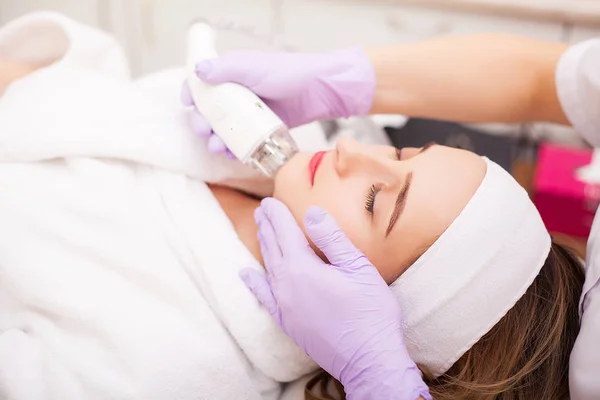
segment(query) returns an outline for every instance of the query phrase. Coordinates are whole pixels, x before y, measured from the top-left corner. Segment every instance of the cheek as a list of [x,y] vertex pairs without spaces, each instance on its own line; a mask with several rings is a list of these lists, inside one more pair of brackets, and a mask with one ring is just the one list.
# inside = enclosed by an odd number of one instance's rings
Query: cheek
[[294,215],[299,222],[309,205],[310,193],[310,183],[308,179],[307,166],[311,156],[310,154],[303,153],[299,153],[286,164],[281,169],[276,176],[275,181],[273,197],[284,203]]
[[[372,235],[372,229],[370,221],[364,208],[364,200],[361,192],[358,190],[356,185],[346,185],[347,181],[340,184],[334,184],[324,185],[311,193],[309,204],[306,205],[300,218],[303,218],[304,213],[310,205],[318,206],[328,212],[336,221],[340,228],[355,246],[365,254],[371,253]],[[313,246],[316,252],[318,250]]]
[[388,285],[398,278],[409,267],[405,265],[405,259],[404,254],[398,252],[393,248],[379,248],[375,245],[371,250],[369,254],[365,253],[365,254],[377,269],[379,273]]
[[289,181],[285,181],[276,185],[273,197],[281,201],[287,206],[302,229],[304,228],[303,223],[305,214],[310,206],[316,206],[322,208],[334,217],[344,232],[348,235],[353,232],[357,231],[356,225],[361,211],[360,202],[349,200],[349,193],[345,193],[340,187],[329,185],[325,188],[310,188],[306,190]]
[[[370,183],[361,179],[346,179],[342,181],[332,176],[323,176],[321,182],[313,187],[308,184],[304,185],[297,167],[291,164],[283,168],[277,176],[273,197],[281,201],[289,208],[297,223],[304,233],[304,216],[309,206],[318,206],[332,215],[344,233],[357,248],[363,252],[380,271],[385,278],[388,274],[387,268],[379,268],[381,253],[377,239],[368,214],[365,210],[365,199]],[[311,243],[312,248],[321,258],[325,259],[321,252]]]
[[[316,205],[324,209],[333,216],[344,233],[357,248],[367,256],[388,284],[403,272],[402,266],[405,261],[404,254],[395,241],[384,239],[384,228],[376,228],[365,208],[365,199],[369,184],[364,182],[354,182],[347,188],[344,182],[338,186],[329,185],[313,195],[311,205]],[[320,252],[313,245],[313,249],[321,256]],[[363,192],[360,187],[367,187]]]

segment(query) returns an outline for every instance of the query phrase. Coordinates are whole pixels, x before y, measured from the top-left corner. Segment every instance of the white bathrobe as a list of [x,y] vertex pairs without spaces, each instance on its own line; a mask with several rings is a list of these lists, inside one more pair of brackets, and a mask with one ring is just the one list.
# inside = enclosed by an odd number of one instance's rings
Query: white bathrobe
[[[239,239],[205,182],[220,182],[261,195],[270,193],[272,183],[239,164],[207,153],[204,140],[189,132],[185,111],[178,100],[182,71],[173,70],[132,83],[122,51],[112,37],[53,13],[36,13],[12,22],[0,30],[0,57],[24,60],[44,67],[10,85],[0,98],[0,398],[24,400],[115,399],[277,399],[281,394],[281,382],[293,381],[314,370],[316,365],[281,331],[239,279],[238,271],[245,267],[262,268]],[[296,134],[297,138],[316,147],[325,145],[313,131]]]

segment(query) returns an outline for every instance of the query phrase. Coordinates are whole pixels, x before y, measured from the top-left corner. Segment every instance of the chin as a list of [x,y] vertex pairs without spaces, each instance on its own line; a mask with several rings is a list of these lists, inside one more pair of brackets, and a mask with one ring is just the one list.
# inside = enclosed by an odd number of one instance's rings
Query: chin
[[280,169],[275,178],[273,197],[283,202],[293,212],[298,211],[302,204],[308,199],[311,188],[308,168],[308,164],[313,154],[311,153],[298,153]]
[[308,164],[313,154],[311,153],[297,153],[284,165],[280,169],[275,178],[275,190],[274,197],[277,197],[278,192],[281,193],[288,193],[292,195],[296,192],[310,189],[310,179],[308,169]]

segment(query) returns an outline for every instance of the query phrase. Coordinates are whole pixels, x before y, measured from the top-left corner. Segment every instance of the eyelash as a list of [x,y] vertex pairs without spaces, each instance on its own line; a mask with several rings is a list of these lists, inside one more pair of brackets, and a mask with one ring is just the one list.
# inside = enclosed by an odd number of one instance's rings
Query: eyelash
[[[370,214],[373,214],[374,210],[375,197],[379,192],[382,189],[376,185],[372,185],[369,189],[369,190],[366,197],[365,208]],[[401,160],[401,149],[397,148],[395,148],[395,159],[399,161]]]
[[366,197],[365,208],[369,213],[373,214],[375,198],[377,194],[381,189],[375,185],[372,185],[369,190]]
[[[370,214],[373,214],[374,210],[375,197],[380,192],[381,188],[375,185],[372,185],[369,189],[369,190],[366,197],[365,208]],[[397,148],[395,148],[395,156],[396,160],[400,161],[401,159],[401,149]]]

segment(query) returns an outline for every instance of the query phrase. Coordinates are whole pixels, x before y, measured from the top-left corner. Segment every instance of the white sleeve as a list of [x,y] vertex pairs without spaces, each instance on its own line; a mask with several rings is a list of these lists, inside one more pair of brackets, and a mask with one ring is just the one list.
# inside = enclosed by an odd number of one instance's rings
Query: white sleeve
[[[591,231],[586,259],[586,278],[583,288],[580,304],[581,328],[570,358],[569,377],[571,400],[588,400],[600,398],[600,347],[598,339],[600,335],[600,214],[597,213]],[[587,141],[594,146],[600,146],[600,39],[593,39],[573,46],[564,53],[559,62],[556,73],[556,81],[558,97],[565,114],[577,132]]]
[[586,276],[580,303],[580,330],[570,357],[569,379],[571,400],[588,400],[600,398],[600,302],[600,213],[597,212],[592,228],[587,248],[586,263]]
[[0,28],[0,58],[23,62],[38,67],[46,67],[57,63],[66,64],[70,67],[81,68],[98,72],[109,76],[128,80],[130,74],[127,61],[122,49],[116,40],[108,34],[102,31],[79,23],[63,15],[53,12],[35,12],[13,20]]
[[564,53],[558,64],[556,72],[556,81],[558,97],[565,114],[577,132],[581,134],[586,141],[595,146],[600,146],[600,38],[589,40],[573,46]]

